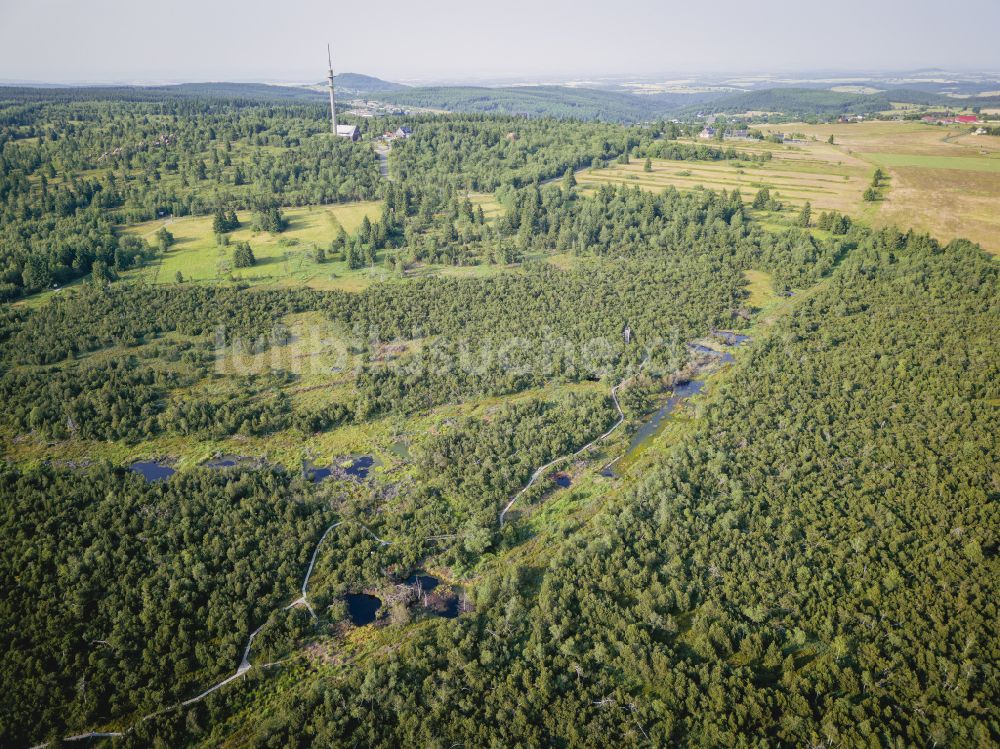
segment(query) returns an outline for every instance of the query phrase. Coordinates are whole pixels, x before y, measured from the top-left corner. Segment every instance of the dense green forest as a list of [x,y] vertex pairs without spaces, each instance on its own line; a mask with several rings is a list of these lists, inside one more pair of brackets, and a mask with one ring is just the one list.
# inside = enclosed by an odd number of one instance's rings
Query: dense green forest
[[269,201],[291,206],[375,198],[378,191],[378,167],[373,152],[339,140],[330,143],[326,112],[320,104],[268,104],[196,98],[159,101],[54,101],[35,103],[0,100],[0,298],[11,298],[85,275],[97,263],[107,277],[142,263],[154,250],[136,236],[114,234],[113,225],[160,217],[211,213],[220,208],[250,208]]
[[[22,747],[97,730],[109,746],[847,746],[993,746],[1000,740],[997,546],[1000,268],[974,244],[867,226],[836,213],[789,217],[764,193],[747,205],[737,191],[578,187],[573,171],[635,158],[716,161],[767,157],[676,141],[691,128],[660,121],[634,126],[594,122],[585,108],[568,120],[500,114],[424,115],[360,121],[365,138],[407,123],[414,134],[393,144],[386,180],[371,145],[330,138],[322,101],[216,85],[179,90],[0,93],[0,432],[4,453],[0,471],[0,745]],[[376,198],[379,212],[322,248],[354,269],[384,267],[385,275],[359,289],[144,282],[129,272],[170,249],[166,238],[137,239],[124,225],[164,214],[214,216],[220,238],[231,231],[236,208],[280,235],[283,208]],[[705,389],[681,404],[637,459],[618,464],[638,428],[684,384]],[[356,620],[357,596],[380,602],[372,621]],[[129,469],[138,460],[167,469],[157,481]],[[752,341],[728,346],[719,330],[750,334]],[[23,297],[85,277],[59,293]],[[412,582],[432,574],[436,589]]]
[[[400,649],[368,666],[349,668],[273,695],[279,707],[256,731],[250,745],[446,745],[459,742],[551,745],[742,745],[750,735],[777,745],[924,745],[989,746],[997,741],[997,573],[995,557],[997,438],[993,425],[998,397],[997,270],[975,247],[959,242],[943,248],[928,238],[885,232],[870,236],[838,270],[831,284],[809,298],[757,347],[706,409],[701,424],[659,467],[587,525],[569,527],[569,535],[540,567],[518,565],[497,571],[477,590],[476,615],[418,630]],[[227,702],[220,697],[126,740],[135,746],[155,734],[180,743],[199,739],[189,726],[226,720]]]

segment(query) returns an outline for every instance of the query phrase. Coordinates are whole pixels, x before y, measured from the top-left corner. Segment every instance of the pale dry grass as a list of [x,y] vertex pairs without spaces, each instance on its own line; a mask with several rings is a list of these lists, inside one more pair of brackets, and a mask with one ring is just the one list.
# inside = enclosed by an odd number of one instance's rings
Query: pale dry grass
[[890,169],[894,184],[875,217],[877,225],[894,225],[929,232],[942,242],[961,237],[975,241],[992,254],[1000,254],[1000,173],[963,171],[951,169],[931,169],[916,167],[900,167]]
[[863,163],[841,157],[840,163],[826,158],[822,154],[801,148],[793,151],[777,151],[771,161],[760,164],[737,161],[721,161],[717,162],[654,160],[652,172],[645,172],[642,163],[638,162],[579,173],[577,179],[582,186],[592,188],[603,183],[620,184],[657,192],[672,186],[680,190],[693,190],[700,187],[716,190],[738,188],[745,201],[750,201],[760,188],[766,187],[783,202],[798,206],[809,200],[815,209],[855,213],[868,180],[870,168]]
[[943,242],[962,236],[978,243],[991,253],[1000,254],[1000,137],[970,135],[968,126],[945,127],[916,122],[866,122],[853,124],[814,125],[796,124],[780,126],[782,131],[794,131],[824,139],[833,133],[837,148],[847,156],[881,166],[890,178],[882,200],[863,214],[878,226],[892,224],[904,229],[913,228],[930,233]]

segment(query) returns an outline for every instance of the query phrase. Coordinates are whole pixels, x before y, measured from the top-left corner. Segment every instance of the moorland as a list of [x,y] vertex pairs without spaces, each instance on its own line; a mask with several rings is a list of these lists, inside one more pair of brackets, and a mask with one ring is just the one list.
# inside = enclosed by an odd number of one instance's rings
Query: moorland
[[[842,123],[820,107],[803,123],[797,106],[780,122],[746,121],[754,137],[701,139],[703,119],[635,117],[635,122],[469,113],[358,118],[360,142],[330,136],[323,104],[298,96],[231,97],[217,90],[21,94],[6,88],[0,103],[0,444],[0,643],[0,745],[28,747],[72,738],[109,746],[916,745],[990,746],[997,742],[997,416],[1000,400],[1000,304],[995,217],[998,135],[973,135],[969,127],[889,120]],[[383,135],[406,123],[413,134],[386,142]]]

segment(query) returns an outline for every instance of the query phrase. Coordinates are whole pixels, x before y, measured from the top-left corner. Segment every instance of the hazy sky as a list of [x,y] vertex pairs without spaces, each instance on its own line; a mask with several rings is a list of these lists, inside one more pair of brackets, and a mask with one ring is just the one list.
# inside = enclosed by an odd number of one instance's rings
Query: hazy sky
[[395,79],[500,77],[535,78],[707,71],[899,70],[927,67],[1000,69],[1000,0],[823,0],[774,1],[762,0],[575,0],[495,0],[486,4],[472,0],[271,0],[0,0],[0,79],[57,82],[129,82],[230,80],[319,81],[324,76],[326,41],[333,41],[335,70],[359,72]]

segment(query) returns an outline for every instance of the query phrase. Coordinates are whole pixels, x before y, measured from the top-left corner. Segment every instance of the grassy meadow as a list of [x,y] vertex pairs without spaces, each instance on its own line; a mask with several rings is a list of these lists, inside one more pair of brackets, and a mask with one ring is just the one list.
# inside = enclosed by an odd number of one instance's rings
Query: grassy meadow
[[[972,135],[968,126],[939,126],[918,122],[881,121],[860,123],[816,125],[796,123],[763,127],[764,133],[803,133],[805,141],[782,144],[767,142],[725,142],[725,146],[747,153],[772,152],[772,160],[761,163],[737,161],[680,161],[653,159],[651,172],[645,172],[641,158],[627,165],[613,164],[604,169],[579,171],[577,181],[588,191],[604,183],[631,185],[656,192],[671,186],[681,190],[708,189],[739,189],[744,200],[750,200],[759,188],[766,187],[792,212],[808,200],[815,210],[837,210],[877,226],[892,224],[928,232],[945,242],[961,236],[981,244],[988,252],[1000,253],[1000,137]],[[865,202],[862,197],[876,168],[881,167],[889,176],[876,203]],[[833,134],[834,145],[826,141]]]
[[848,124],[775,126],[773,130],[802,132],[822,142],[833,134],[836,148],[847,157],[862,160],[887,172],[890,178],[882,199],[860,214],[877,226],[892,224],[929,232],[942,241],[963,237],[979,243],[989,252],[1000,255],[1000,144],[1000,137],[971,134],[969,126],[942,126],[916,122],[865,122]]
[[295,283],[320,288],[361,289],[370,282],[371,269],[349,270],[345,261],[317,263],[312,256],[317,247],[327,249],[341,227],[350,234],[356,231],[365,216],[374,221],[378,219],[382,207],[379,201],[282,209],[289,227],[281,233],[255,232],[250,229],[251,215],[249,211],[238,212],[241,228],[229,234],[231,244],[240,241],[249,241],[257,263],[251,268],[233,268],[231,262],[232,248],[218,245],[212,230],[212,216],[202,216],[152,221],[128,227],[125,231],[145,237],[151,244],[155,244],[154,234],[164,225],[176,240],[169,250],[135,273],[154,283],[173,283],[178,271],[187,282],[214,282],[232,280],[253,284]]
[[855,212],[874,169],[866,162],[842,153],[825,143],[808,142],[790,145],[742,143],[736,149],[747,152],[771,151],[774,157],[768,162],[670,160],[652,159],[652,171],[645,172],[642,159],[633,159],[629,165],[612,164],[606,168],[581,172],[577,178],[580,184],[592,188],[604,183],[632,185],[657,192],[671,186],[681,190],[706,189],[739,189],[745,201],[750,202],[759,188],[765,187],[786,205],[797,208],[808,201],[818,210],[836,210],[849,213]]

